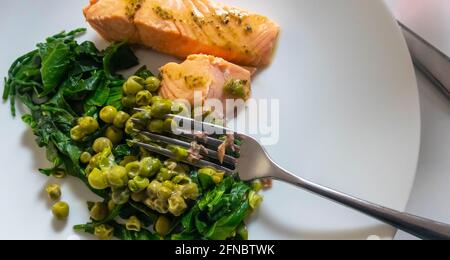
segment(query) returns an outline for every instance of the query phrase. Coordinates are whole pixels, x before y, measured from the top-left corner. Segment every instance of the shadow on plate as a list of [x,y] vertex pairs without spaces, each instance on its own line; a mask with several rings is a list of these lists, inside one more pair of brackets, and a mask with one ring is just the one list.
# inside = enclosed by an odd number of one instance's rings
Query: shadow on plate
[[324,240],[365,240],[372,236],[378,237],[384,239],[392,238],[395,234],[395,230],[391,227],[387,225],[381,224],[363,228],[335,229],[325,230],[327,231],[321,230],[309,229],[305,227],[294,227],[285,225],[279,219],[275,219],[263,211],[260,211],[255,214],[250,221],[260,221],[267,229],[271,230],[275,233],[283,234],[283,236],[287,239]]

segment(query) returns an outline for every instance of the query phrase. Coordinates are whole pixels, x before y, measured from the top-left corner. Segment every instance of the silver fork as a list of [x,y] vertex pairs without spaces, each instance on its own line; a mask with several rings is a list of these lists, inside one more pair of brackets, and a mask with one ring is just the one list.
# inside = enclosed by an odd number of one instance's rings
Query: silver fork
[[[233,134],[235,138],[239,139],[244,142],[240,146],[239,159],[226,154],[222,165],[218,161],[217,147],[224,141],[222,141],[210,136],[201,138],[189,131],[182,131],[179,136],[152,133],[135,129],[136,132],[146,136],[151,139],[168,144],[176,145],[187,148],[191,146],[190,141],[196,141],[208,147],[207,152],[203,153],[204,158],[194,161],[185,161],[185,163],[198,167],[212,167],[230,174],[238,174],[239,178],[244,181],[251,181],[269,178],[286,182],[297,186],[303,189],[363,213],[422,239],[429,240],[450,240],[450,225],[406,213],[401,212],[366,201],[318,184],[297,176],[290,172],[284,169],[272,160],[261,144],[255,139],[250,136],[235,132],[230,129],[202,122],[196,121],[192,119],[175,115],[168,115],[168,117],[190,123],[196,129],[212,129],[217,133],[224,133]],[[171,158],[177,157],[173,152],[155,145],[139,142],[135,142],[136,145],[155,153]]]

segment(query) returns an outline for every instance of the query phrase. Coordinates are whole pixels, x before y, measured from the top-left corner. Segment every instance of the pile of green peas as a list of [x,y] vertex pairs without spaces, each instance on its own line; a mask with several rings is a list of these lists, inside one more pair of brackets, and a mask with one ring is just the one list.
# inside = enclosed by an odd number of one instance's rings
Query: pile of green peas
[[93,133],[99,129],[99,125],[96,119],[92,117],[88,116],[84,116],[86,117],[82,117],[77,120],[77,125],[71,129],[70,134],[72,140],[76,141],[80,141],[84,138]]
[[[98,117],[106,128],[102,136],[94,140],[92,147],[82,153],[80,157],[80,162],[85,165],[89,184],[92,188],[100,190],[110,189],[110,200],[106,202],[96,202],[89,207],[91,219],[98,221],[103,221],[115,207],[131,201],[138,202],[161,214],[154,224],[155,231],[162,236],[167,235],[170,229],[170,219],[163,214],[170,214],[174,216],[180,216],[188,209],[189,200],[197,200],[199,196],[199,187],[189,178],[190,167],[178,161],[184,161],[189,155],[186,149],[176,146],[165,147],[177,155],[176,161],[171,159],[163,161],[142,149],[137,156],[125,156],[121,162],[117,164],[112,153],[115,146],[124,143],[126,136],[136,138],[135,129],[147,130],[151,132],[158,133],[169,131],[172,126],[172,120],[164,118],[169,113],[179,113],[185,108],[175,106],[171,100],[161,98],[155,92],[160,88],[160,80],[155,77],[141,78],[137,76],[132,76],[123,84],[123,94],[122,103],[125,111],[118,111],[114,106],[105,106],[100,111]],[[81,141],[101,128],[98,120],[93,117],[86,116],[79,119],[76,126],[71,130],[71,136],[74,141]],[[113,235],[113,227],[103,224],[95,227],[94,234],[101,239],[110,239]],[[142,224],[136,216],[131,216],[125,223],[126,229],[140,232]],[[207,173],[212,175],[215,182],[220,182],[224,176],[204,169]],[[132,114],[126,113],[137,107],[140,111]],[[134,119],[139,119],[137,124]]]

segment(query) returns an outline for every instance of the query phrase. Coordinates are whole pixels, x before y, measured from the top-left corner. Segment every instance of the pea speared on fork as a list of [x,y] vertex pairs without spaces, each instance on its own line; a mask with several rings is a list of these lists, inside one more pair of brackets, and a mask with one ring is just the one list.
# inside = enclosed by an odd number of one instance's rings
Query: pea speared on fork
[[[228,174],[237,174],[242,181],[251,181],[261,179],[274,179],[286,182],[361,212],[404,231],[423,239],[450,239],[450,225],[401,212],[372,203],[320,185],[299,177],[285,170],[273,161],[262,146],[256,139],[241,133],[237,133],[230,129],[209,123],[198,121],[182,116],[169,114],[165,116],[165,121],[161,121],[160,125],[146,126],[145,118],[133,118],[134,126],[143,126],[134,128],[136,138],[132,143],[151,152],[182,161],[188,164],[198,167],[210,167]],[[147,113],[142,109],[136,109],[137,112]],[[209,130],[204,132],[197,129]],[[215,134],[206,134],[206,132]]]

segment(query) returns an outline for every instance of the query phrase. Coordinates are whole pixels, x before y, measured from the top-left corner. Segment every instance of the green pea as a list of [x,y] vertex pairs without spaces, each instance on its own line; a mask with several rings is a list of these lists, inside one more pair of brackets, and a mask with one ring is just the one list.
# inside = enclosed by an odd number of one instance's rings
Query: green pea
[[215,169],[207,167],[206,168],[202,168],[198,170],[198,173],[201,174],[211,176],[215,175],[216,172]]
[[117,110],[115,107],[111,106],[107,106],[103,108],[102,108],[99,114],[101,120],[106,123],[108,124],[112,124],[117,114]]
[[153,203],[154,208],[153,209],[162,214],[168,213],[169,211],[169,207],[168,202],[167,200],[155,199]]
[[110,148],[112,151],[113,145],[111,141],[111,140],[105,137],[100,137],[95,140],[92,146],[93,150],[97,153],[101,153],[102,152],[106,149]]
[[99,129],[99,125],[97,121],[97,120],[92,117],[88,116],[84,117],[82,117],[78,119],[78,124],[82,130],[83,131],[87,134],[91,134],[95,132],[95,131]]
[[187,183],[189,184],[182,185],[182,190],[181,188],[183,198],[187,199],[196,200],[199,196],[199,190],[197,184],[193,183]]
[[189,166],[185,164],[181,163],[178,163],[177,167],[173,170],[180,174],[186,174],[191,172],[191,170]]
[[139,174],[141,170],[141,163],[138,161],[135,161],[128,163],[125,167],[129,178],[132,179],[139,175]]
[[143,83],[144,85],[144,80],[141,78],[137,76],[132,76],[124,83],[123,88],[123,92],[127,95],[135,95],[140,91],[144,89]]
[[171,170],[175,170],[173,169],[177,168],[178,164],[175,160],[169,159],[165,161],[164,160],[164,165],[167,169]]
[[159,159],[151,157],[145,157],[147,158],[143,158],[140,163],[141,165],[140,172],[139,174],[143,177],[151,177],[158,173],[162,166],[161,162]]
[[100,161],[101,157],[101,154],[97,154],[93,156],[92,157],[89,163],[89,167],[93,169],[94,168],[99,168]]
[[128,188],[129,188],[131,192],[139,192],[144,190],[148,187],[150,183],[149,179],[141,177],[142,176],[137,176],[128,182]]
[[130,118],[137,119],[140,121],[145,123],[146,122],[151,119],[152,115],[151,116],[151,111],[150,111],[144,110],[146,111],[141,111],[133,114]]
[[168,132],[172,132],[172,130],[177,128],[177,125],[175,121],[172,118],[168,118],[164,120],[163,129],[163,131]]
[[136,105],[140,107],[144,106],[148,106],[149,105],[151,101],[152,95],[148,90],[141,90],[143,91],[139,91],[136,95]]
[[134,95],[130,95],[123,97],[121,100],[122,105],[126,108],[132,108],[136,106],[136,96]]
[[157,194],[159,190],[162,186],[162,185],[159,181],[155,180],[153,180],[148,186],[146,190],[147,194],[147,195],[150,199],[154,199],[157,198]]
[[154,201],[157,199],[153,198],[146,198],[143,202],[143,204],[147,206],[149,208],[153,210],[154,210],[155,206],[154,205]]
[[245,223],[241,223],[237,229],[236,232],[237,236],[238,234],[242,240],[248,240],[248,231],[246,226]]
[[52,206],[52,212],[55,218],[59,220],[63,220],[67,218],[69,214],[69,205],[65,202],[61,201],[56,203]]
[[126,123],[125,128],[125,132],[130,135],[131,134],[136,131],[134,130],[137,129],[136,125],[130,118]]
[[[140,106],[139,109],[149,113],[151,113],[151,109],[152,109],[151,105],[147,105],[143,106]],[[150,100],[151,102],[151,99]]]
[[128,202],[130,197],[130,193],[128,189],[124,188],[118,189],[113,188],[112,191],[111,198],[112,196],[112,201],[117,205],[122,205]]
[[82,128],[78,125],[74,127],[70,130],[70,135],[72,140],[75,141],[81,141],[85,136],[86,135]]
[[113,125],[117,128],[123,129],[124,128],[126,123],[130,117],[131,116],[127,113],[122,111],[118,111],[113,121]]
[[190,109],[189,109],[188,105],[182,102],[174,102],[172,108],[172,112],[175,114],[185,113],[183,114],[189,113]]
[[164,216],[160,215],[162,216],[159,216],[154,225],[155,232],[164,237],[170,232],[170,230],[171,224],[169,219]]
[[168,144],[167,149],[173,152],[176,157],[175,159],[179,161],[183,161],[186,160],[189,155],[189,154],[188,150],[182,147],[174,145],[169,145]]
[[128,182],[128,180],[127,171],[125,167],[119,166],[113,166],[107,173],[107,177],[109,185],[114,188],[121,188],[126,186]]
[[111,211],[115,209],[116,207],[116,205],[112,199],[108,201],[107,206],[109,211]]
[[61,190],[59,185],[55,184],[50,184],[46,186],[45,190],[50,200],[56,201],[60,199],[61,195]]
[[262,196],[255,192],[256,191],[251,190],[249,193],[248,198],[249,204],[252,209],[255,209],[261,204],[263,200]]
[[80,162],[84,164],[88,164],[92,158],[92,155],[88,152],[83,152],[80,156]]
[[215,175],[212,178],[215,184],[218,184],[222,182],[224,177],[224,174],[226,173],[222,172],[216,171]]
[[224,86],[224,92],[234,98],[245,99],[248,97],[249,93],[248,94],[248,90],[246,87],[249,81],[245,80],[229,80]]
[[101,240],[109,240],[113,237],[114,229],[114,228],[110,226],[105,224],[103,224],[96,226],[94,229],[94,235]]
[[163,182],[162,185],[162,186],[167,188],[171,190],[176,190],[177,186],[176,184],[171,181],[167,180]]
[[158,190],[157,195],[158,199],[167,200],[169,199],[173,192],[174,191],[164,186],[163,186]]
[[125,156],[122,161],[120,161],[119,165],[125,167],[128,163],[133,162],[138,160],[138,157],[136,156],[131,155],[129,156]]
[[141,223],[139,219],[136,216],[132,216],[126,221],[125,225],[127,230],[132,231],[134,231],[139,232],[141,229]]
[[55,178],[60,179],[65,178],[67,175],[66,171],[63,169],[56,169],[56,170],[52,172],[52,176]]
[[132,193],[131,198],[133,201],[138,202],[142,202],[147,198],[147,194],[145,190],[143,191],[141,191],[136,193]]
[[191,179],[185,174],[179,174],[174,177],[173,176],[172,182],[176,184],[186,184],[191,182]]
[[252,189],[256,192],[258,192],[263,189],[263,185],[260,180],[256,180],[252,182],[251,185]]
[[199,175],[207,175],[211,177],[215,184],[218,184],[222,182],[224,176],[224,172],[219,172],[212,168],[207,167],[205,168],[201,168],[198,172]]
[[105,203],[100,202],[96,202],[92,207],[90,210],[90,218],[96,221],[101,221],[105,219],[107,217],[109,209],[108,210],[108,205]]
[[153,96],[151,100],[151,104],[154,104],[163,100],[162,97],[158,96]]
[[104,172],[96,168],[92,170],[88,177],[88,181],[91,187],[98,190],[102,190],[108,188],[108,183],[106,175]]
[[105,134],[106,138],[108,138],[114,144],[119,144],[122,140],[124,135],[122,130],[113,126],[111,126],[107,128]]
[[151,120],[147,127],[147,130],[154,133],[163,133],[164,127],[164,121],[159,119],[153,119],[155,120]]
[[169,100],[161,100],[152,104],[152,116],[158,118],[162,118],[168,114],[170,114],[172,110],[172,102]]
[[176,172],[172,171],[173,170],[169,170],[166,168],[161,168],[156,178],[157,180],[161,182],[172,179],[175,174],[176,176]]
[[179,216],[184,213],[184,212],[187,208],[187,204],[186,204],[184,199],[179,195],[174,194],[169,198],[168,202],[169,206],[169,212],[173,214],[175,216]]
[[156,92],[160,87],[161,81],[156,77],[151,76],[146,79],[145,78],[144,84],[145,88],[149,91],[152,92]]

